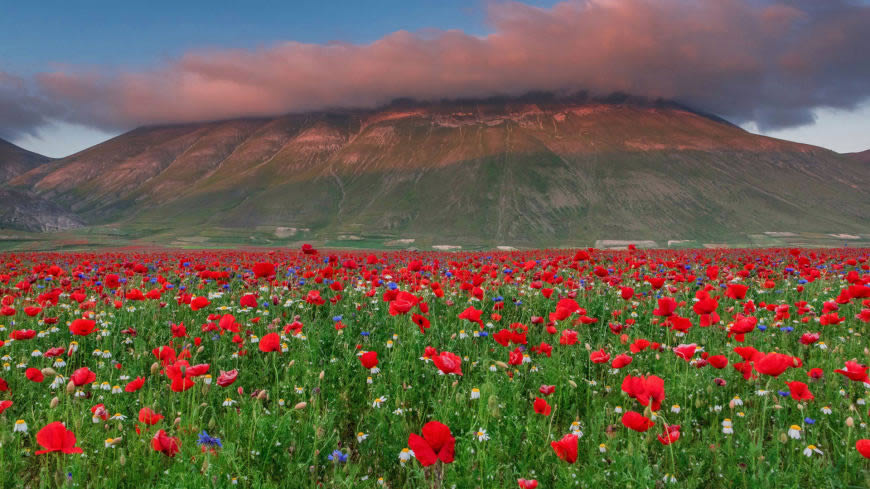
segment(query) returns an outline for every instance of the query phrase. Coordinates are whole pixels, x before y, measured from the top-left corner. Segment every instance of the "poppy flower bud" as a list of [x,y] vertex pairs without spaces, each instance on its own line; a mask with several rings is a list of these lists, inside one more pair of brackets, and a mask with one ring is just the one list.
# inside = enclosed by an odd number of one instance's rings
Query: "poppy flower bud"
[[495,364],[501,368],[503,369],[507,369],[508,367],[508,366],[505,362],[501,361],[496,361]]
[[854,426],[854,419],[850,416],[849,418],[848,416],[845,422],[846,426],[850,428]]
[[69,381],[66,387],[66,390],[67,394],[73,394],[75,391],[75,387],[76,387],[73,381]]
[[179,426],[181,422],[181,418],[180,417],[176,417],[172,425],[176,427]]
[[196,353],[199,354],[197,353],[202,353],[204,350],[204,346],[201,346],[197,348]]
[[294,407],[294,409],[299,410],[305,409],[307,406],[307,402],[303,402],[305,401],[297,403]]
[[319,379],[322,380],[323,380],[325,375],[325,371],[321,371],[319,375]]
[[454,388],[458,385],[458,381],[459,380],[455,381],[452,383],[452,387],[454,387]]
[[291,360],[288,364],[288,367],[292,367],[295,363],[295,360]]
[[160,366],[158,362],[155,362],[151,365],[150,370],[151,374],[153,375],[158,373],[160,369]]
[[257,396],[257,399],[262,401],[268,399],[268,393],[266,390],[261,390]]
[[41,370],[44,376],[47,376],[52,375],[56,377],[57,373],[54,369],[50,367],[46,367]]
[[59,403],[59,401],[58,397],[54,396],[50,402],[50,408],[52,408],[52,409],[57,407]]
[[779,439],[780,437],[780,442],[784,444],[788,442],[788,438],[786,434],[785,433],[781,433]]

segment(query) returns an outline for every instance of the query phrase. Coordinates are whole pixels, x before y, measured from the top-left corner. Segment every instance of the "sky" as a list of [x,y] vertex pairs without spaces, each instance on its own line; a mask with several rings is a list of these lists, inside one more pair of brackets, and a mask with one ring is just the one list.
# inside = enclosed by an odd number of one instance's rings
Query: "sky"
[[342,106],[372,107],[403,96],[423,99],[521,93],[531,90],[624,92],[672,99],[721,116],[753,132],[818,145],[842,152],[870,149],[870,2],[858,0],[592,0],[506,2],[502,1],[248,1],[125,2],[94,0],[73,3],[47,0],[39,2],[7,2],[0,17],[0,136],[28,149],[54,157],[66,156],[140,125],[274,114]]

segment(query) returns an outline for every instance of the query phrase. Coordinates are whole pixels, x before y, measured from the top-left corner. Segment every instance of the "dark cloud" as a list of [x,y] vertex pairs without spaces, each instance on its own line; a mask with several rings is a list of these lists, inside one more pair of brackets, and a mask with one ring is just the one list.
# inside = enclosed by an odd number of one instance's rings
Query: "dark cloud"
[[47,124],[50,119],[59,115],[58,106],[53,102],[35,92],[24,79],[0,71],[0,139],[12,140],[25,135],[36,135],[38,128]]
[[[40,91],[64,107],[64,118],[106,128],[125,128],[146,123],[177,122],[272,114],[341,106],[376,106],[401,97],[424,99],[520,94],[529,91],[563,91],[586,90],[596,94],[619,92],[673,99],[737,122],[755,121],[764,130],[812,123],[815,107],[851,109],[870,96],[870,6],[842,0],[577,0],[542,9],[518,3],[496,3],[489,6],[490,35],[481,38],[458,31],[396,32],[367,45],[336,43],[322,45],[287,42],[256,50],[194,51],[150,71],[101,73],[72,69],[43,74],[36,78]],[[26,131],[47,117],[38,98],[4,102],[2,115],[19,113],[5,131]]]

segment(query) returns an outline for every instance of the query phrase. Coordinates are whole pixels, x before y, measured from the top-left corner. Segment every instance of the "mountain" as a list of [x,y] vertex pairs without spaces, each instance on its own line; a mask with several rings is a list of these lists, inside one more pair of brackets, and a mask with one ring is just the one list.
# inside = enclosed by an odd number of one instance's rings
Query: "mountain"
[[52,158],[28,151],[0,138],[0,228],[34,231],[57,231],[80,227],[83,221],[58,204],[43,198],[27,189],[6,188],[4,184],[22,174],[39,169],[43,165],[51,162]]
[[870,164],[870,150],[866,150],[862,152],[851,153],[847,154],[847,156],[865,164]]
[[259,231],[276,238],[327,240],[341,238],[366,244],[368,238],[419,245],[432,244],[551,246],[592,243],[596,240],[667,240],[731,241],[737,236],[787,231],[822,233],[867,233],[870,216],[870,166],[825,149],[751,134],[725,121],[670,102],[619,96],[603,98],[534,96],[420,103],[400,101],[377,110],[340,110],[273,117],[139,128],[66,158],[46,163],[12,179],[10,185],[64,206],[90,225],[111,225],[136,237],[172,238],[222,235],[228,241],[243,241]]
[[52,160],[51,158],[28,151],[0,138],[0,184],[4,183],[18,175],[22,174]]

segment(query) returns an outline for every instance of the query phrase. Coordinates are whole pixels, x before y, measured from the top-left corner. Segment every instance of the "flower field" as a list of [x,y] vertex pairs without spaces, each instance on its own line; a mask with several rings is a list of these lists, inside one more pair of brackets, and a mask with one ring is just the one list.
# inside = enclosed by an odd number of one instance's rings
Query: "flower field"
[[0,264],[0,487],[245,487],[462,488],[867,487],[870,482],[870,378],[870,249],[564,250],[457,253],[317,250],[307,245],[297,250],[127,250],[91,252],[1,254]]

